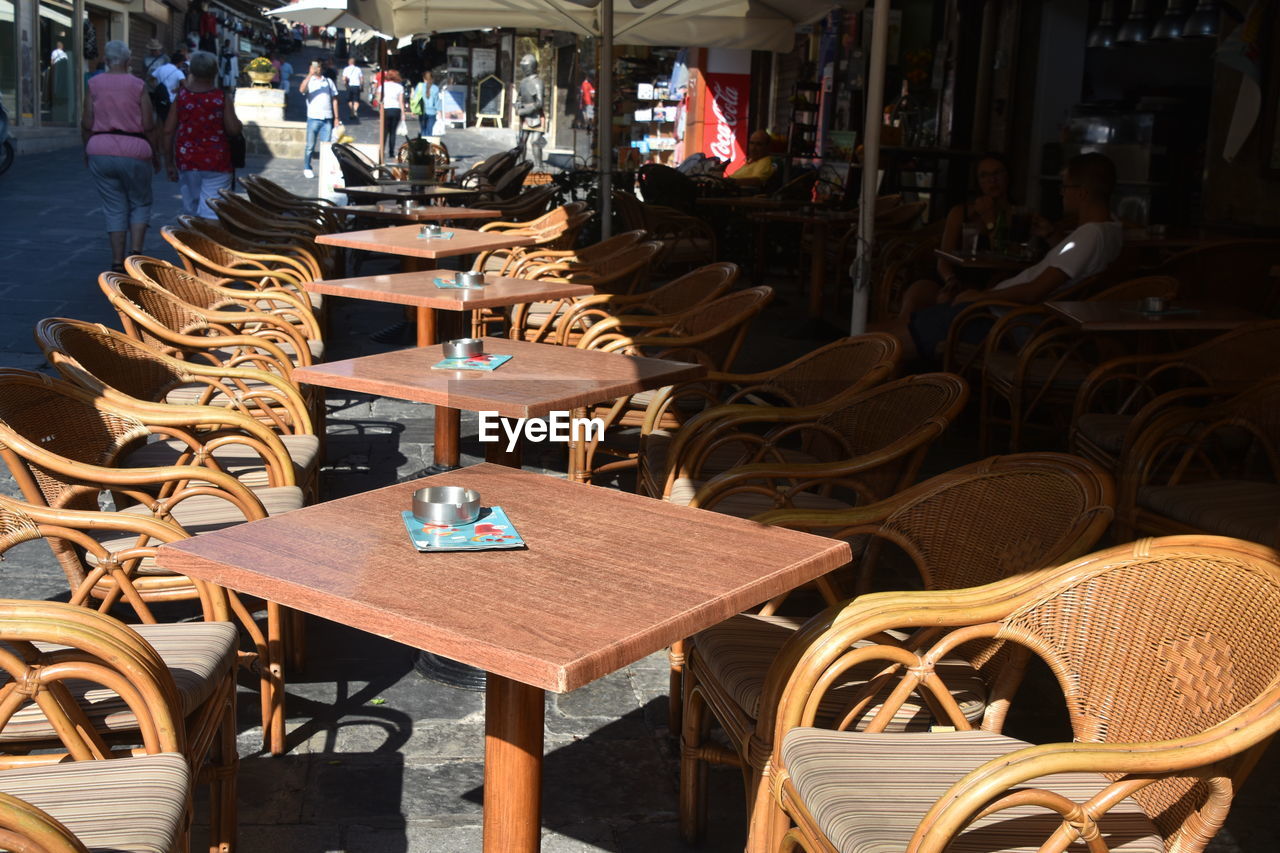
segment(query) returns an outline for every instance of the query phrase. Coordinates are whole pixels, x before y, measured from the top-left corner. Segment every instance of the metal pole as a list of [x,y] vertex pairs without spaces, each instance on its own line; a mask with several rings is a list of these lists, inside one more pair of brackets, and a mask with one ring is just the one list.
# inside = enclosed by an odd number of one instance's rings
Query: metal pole
[[612,144],[613,139],[612,124],[612,101],[613,91],[612,68],[613,38],[613,0],[601,0],[598,8],[600,33],[597,101],[596,112],[597,152],[598,159],[601,226],[602,240],[611,236]]
[[864,150],[857,246],[857,252],[852,272],[854,288],[849,332],[853,335],[862,334],[866,328],[868,312],[872,248],[874,244],[874,224],[875,202],[877,198],[881,127],[883,122],[883,92],[885,73],[890,0],[875,0],[870,65],[867,81],[866,109],[864,123]]
[[379,131],[377,140],[378,148],[378,162],[381,166],[385,161],[384,155],[385,119],[385,87],[388,53],[385,39],[380,39],[380,69],[381,79],[378,96],[379,102]]

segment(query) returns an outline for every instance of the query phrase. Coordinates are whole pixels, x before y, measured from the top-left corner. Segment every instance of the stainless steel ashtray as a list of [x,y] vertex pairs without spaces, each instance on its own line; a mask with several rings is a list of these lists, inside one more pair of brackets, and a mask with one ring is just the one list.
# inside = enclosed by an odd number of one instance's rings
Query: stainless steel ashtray
[[418,489],[413,494],[412,514],[421,523],[435,523],[455,525],[473,523],[479,516],[481,509],[481,495],[473,490],[457,486],[440,486]]
[[468,271],[457,273],[456,280],[459,285],[466,287],[481,287],[485,285],[485,275],[483,272]]
[[483,340],[476,338],[464,338],[443,342],[443,353],[446,358],[468,358],[483,354]]
[[444,232],[441,226],[437,224],[424,224],[421,229],[421,235],[429,237],[438,237]]
[[1148,296],[1141,299],[1141,310],[1145,313],[1161,313],[1168,309],[1168,305],[1167,301],[1164,297],[1156,296]]

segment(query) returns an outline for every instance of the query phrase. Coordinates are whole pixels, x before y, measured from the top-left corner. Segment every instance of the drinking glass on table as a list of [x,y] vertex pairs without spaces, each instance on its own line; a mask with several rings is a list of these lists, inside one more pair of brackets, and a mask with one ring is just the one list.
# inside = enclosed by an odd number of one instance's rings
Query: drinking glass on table
[[977,225],[963,224],[961,232],[961,241],[960,245],[961,253],[970,257],[975,257],[977,253],[978,240],[982,230]]

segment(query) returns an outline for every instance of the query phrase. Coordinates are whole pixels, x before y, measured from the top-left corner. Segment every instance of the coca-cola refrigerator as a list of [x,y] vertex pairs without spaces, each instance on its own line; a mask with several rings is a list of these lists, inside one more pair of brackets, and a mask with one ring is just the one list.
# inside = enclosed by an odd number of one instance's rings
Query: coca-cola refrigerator
[[676,162],[698,152],[730,163],[726,171],[732,172],[745,162],[749,123],[751,53],[747,50],[709,48],[691,50],[687,96],[683,106],[683,124],[677,119]]

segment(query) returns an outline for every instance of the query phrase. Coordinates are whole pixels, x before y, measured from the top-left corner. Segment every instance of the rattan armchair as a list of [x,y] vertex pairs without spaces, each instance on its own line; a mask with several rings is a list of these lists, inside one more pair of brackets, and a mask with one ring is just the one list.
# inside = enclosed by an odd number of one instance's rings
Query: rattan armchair
[[[1021,449],[1026,431],[1033,428],[1062,432],[1066,430],[1071,405],[1085,377],[1099,363],[1126,353],[1123,338],[1085,333],[1056,318],[1049,308],[1039,305],[1011,309],[994,323],[984,342],[981,355],[980,422],[980,445],[984,453],[990,448],[992,427],[1009,426],[1009,448],[1014,451]],[[1115,285],[1088,298],[1092,301],[1135,301],[1147,296],[1176,297],[1178,281],[1166,276],[1148,276]],[[1001,402],[1008,413],[1007,418],[997,414]]]
[[278,433],[293,457],[295,449],[305,456],[305,439],[316,440],[306,401],[299,389],[276,374],[247,368],[226,368],[178,359],[102,325],[61,318],[50,318],[38,322],[34,335],[47,360],[63,377],[93,393],[110,399],[120,396],[124,401],[224,407],[264,423]]
[[710,225],[704,221],[674,208],[642,202],[632,193],[616,190],[611,194],[618,214],[628,229],[643,229],[668,245],[664,258],[667,263],[695,266],[713,262],[719,259],[716,234]]
[[[193,535],[294,510],[304,505],[304,495],[297,486],[250,488],[213,465],[181,465],[147,468],[121,468],[125,456],[144,442],[152,431],[142,421],[95,404],[94,397],[63,381],[27,371],[0,369],[0,455],[28,504],[56,509],[98,511],[102,499],[112,496],[116,514],[168,522]],[[104,523],[98,549],[86,549],[83,542],[64,539],[48,540],[73,589],[81,589],[104,557],[119,562],[121,550],[137,561],[132,596],[117,585],[118,576],[102,575],[86,592],[102,602],[124,598],[145,621],[149,616],[147,600],[193,600],[200,596],[190,579],[158,570],[150,555],[134,556],[127,550],[145,544],[136,534],[116,535]],[[260,665],[264,734],[274,752],[283,751],[282,660],[284,610],[269,602],[267,632],[262,633],[247,608],[232,595],[233,610],[255,644]]]
[[[59,749],[46,755],[0,755],[0,844],[7,850],[84,852],[90,849],[147,853],[187,850],[191,806],[192,752],[184,730],[179,692],[163,658],[138,633],[106,616],[64,604],[0,599],[0,640],[5,646],[3,702],[0,706],[0,737],[28,727],[46,728]],[[94,694],[115,696],[116,717],[129,717],[134,723],[135,752],[113,753],[87,717],[84,705]],[[220,769],[223,778],[215,788],[213,841],[229,850],[235,841],[234,796],[234,728],[230,732],[231,762]],[[234,702],[231,695],[211,699],[221,717]],[[230,694],[229,678],[224,677],[217,690]],[[73,759],[56,763],[62,754]],[[101,698],[87,704],[104,704]]]
[[775,508],[837,509],[887,498],[913,482],[929,448],[964,407],[969,392],[963,380],[949,373],[917,375],[875,386],[855,396],[839,395],[839,408],[823,405],[804,407],[745,407],[692,431],[682,429],[667,458],[661,499],[747,518]]
[[496,211],[499,219],[507,221],[527,221],[545,214],[556,201],[557,187],[553,184],[545,184],[526,189],[516,197],[508,200],[487,199],[482,205],[483,209]]
[[[885,333],[873,333],[837,340],[772,370],[749,374],[711,372],[705,378],[672,385],[650,393],[639,431],[637,492],[660,498],[668,490],[668,460],[680,457],[684,448],[722,418],[745,414],[756,416],[783,406],[791,411],[808,406],[814,420],[843,405],[843,401],[852,398],[892,377],[898,369],[901,352],[897,339]],[[726,470],[739,460],[735,453],[715,473]]]
[[[579,348],[653,357],[704,364],[712,371],[729,372],[741,349],[751,322],[772,298],[773,288],[762,286],[732,293],[693,308],[663,328],[647,329],[645,334],[631,336],[615,331],[578,343]],[[594,469],[594,455],[609,438],[610,431],[640,422],[650,398],[644,394],[617,399],[612,405],[596,407],[592,415],[601,419],[605,426],[605,438],[594,437],[579,444],[571,444],[571,475],[583,481],[589,480]],[[609,466],[633,467],[636,463],[633,455]]]
[[[1057,567],[966,590],[886,593],[862,597],[813,619],[776,660],[765,689],[758,729],[771,732],[773,747],[765,775],[772,799],[768,816],[752,827],[749,850],[837,851],[901,850],[917,853],[964,849],[1061,851],[1080,841],[1091,850],[1200,852],[1222,825],[1234,795],[1280,723],[1280,566],[1272,549],[1217,537],[1172,537],[1121,546]],[[961,643],[988,640],[1015,644],[1044,660],[1059,682],[1074,741],[1035,746],[991,730],[976,730],[954,707],[935,662]],[[903,734],[813,729],[824,695],[853,666],[890,665],[903,680],[876,717],[890,717],[910,691],[928,696],[956,731]],[[919,632],[905,645],[879,639],[890,628]]]
[[[648,281],[653,265],[665,249],[659,241],[646,241],[628,247],[590,263],[552,263],[524,266],[518,277],[539,280],[554,280],[589,285],[599,294],[629,294]],[[559,323],[564,313],[577,303],[574,298],[563,298],[552,302],[525,303],[514,306],[510,314],[509,338],[534,342],[558,342]]]
[[1198,399],[1210,399],[1241,391],[1249,385],[1280,373],[1273,356],[1280,347],[1280,321],[1271,321],[1235,329],[1189,349],[1174,353],[1129,356],[1107,361],[1088,374],[1076,396],[1070,431],[1070,450],[1114,470],[1122,453],[1158,414],[1170,405],[1184,405]]
[[509,234],[532,237],[535,242],[527,246],[491,250],[479,254],[473,263],[472,270],[491,272],[507,275],[515,271],[525,253],[546,250],[561,250],[571,248],[581,230],[595,214],[580,203],[572,203],[554,209],[530,221],[490,221],[478,229],[483,232],[501,232]]
[[575,346],[585,333],[603,323],[617,322],[612,327],[633,334],[643,330],[670,324],[670,320],[664,322],[659,318],[682,314],[700,305],[725,295],[737,281],[740,271],[736,264],[721,262],[703,266],[682,275],[659,287],[638,293],[601,293],[578,299],[557,321],[555,327],[555,342],[560,345]]
[[[174,703],[155,706],[172,715],[179,741],[193,776],[210,785],[211,847],[234,850],[236,827],[236,774],[238,762],[235,707],[235,675],[238,640],[227,597],[218,587],[193,581],[200,597],[204,621],[123,626],[108,617],[74,607],[92,603],[88,591],[98,580],[90,576],[72,595],[71,605],[0,600],[0,621],[20,634],[27,618],[62,631],[78,632],[159,660],[172,680]],[[31,680],[40,687],[27,696],[37,704],[16,708],[10,703],[16,687],[26,680],[8,664],[0,683],[0,693],[7,693],[6,710],[0,714],[0,789],[8,791],[9,771],[65,761],[125,757],[135,747],[158,741],[159,727],[150,713],[139,717],[129,703],[130,691],[95,678],[92,669],[107,663],[71,641],[64,634],[56,647],[30,648],[29,640],[49,642],[48,636],[22,636],[24,665],[58,675]],[[102,557],[94,573],[114,580],[117,594],[132,595],[137,564],[159,544],[187,538],[182,530],[164,521],[89,511],[54,510],[0,497],[0,554],[20,543],[42,538],[74,541]],[[104,529],[137,537],[137,544],[111,558],[93,536]],[[13,632],[5,640],[17,646]],[[109,786],[98,797],[112,796]]]
[[331,200],[314,197],[303,197],[290,192],[279,185],[258,175],[248,175],[240,180],[252,203],[266,210],[287,217],[320,223],[328,232],[341,231],[341,218],[333,211],[334,204]]
[[1280,377],[1272,377],[1238,394],[1206,406],[1175,406],[1156,414],[1119,457],[1117,523],[1119,535],[1194,533],[1228,535],[1280,548]]
[[[249,258],[268,266],[282,256],[296,263],[286,277],[277,278],[274,273],[259,274],[258,269],[241,272],[239,281],[257,283],[265,279],[280,286],[296,288],[296,282],[322,279],[327,274],[320,258],[302,245],[301,241],[255,239],[247,238],[231,231],[217,221],[183,214],[177,218],[182,232],[174,231],[172,236],[166,236],[163,228],[162,234],[178,253],[180,262],[187,271],[216,281],[228,277],[206,272],[213,267],[205,259],[214,258],[216,264],[229,268],[235,267],[239,258]],[[211,245],[183,239],[193,233],[210,241]],[[318,295],[309,293],[313,309],[320,305]],[[180,238],[175,243],[173,236]],[[269,256],[259,258],[255,255]]]
[[[985,460],[942,474],[869,506],[843,511],[774,511],[756,518],[761,522],[863,542],[869,539],[897,546],[906,557],[911,573],[885,581],[891,587],[950,589],[979,585],[1054,565],[1089,552],[1111,522],[1114,491],[1110,477],[1094,465],[1066,454],[1022,454]],[[770,732],[758,729],[759,704],[771,663],[799,628],[799,620],[774,616],[768,607],[759,614],[738,615],[698,634],[685,647],[681,747],[681,828],[687,841],[701,836],[705,804],[705,762],[729,762],[743,769],[749,812],[765,807],[767,791],[759,791],[760,775],[771,749]],[[959,648],[943,664],[952,694],[968,722],[999,727],[1020,679],[1025,655],[999,654],[991,643]],[[912,695],[883,727],[885,731],[919,731],[928,727],[933,713],[929,705]],[[840,702],[867,683],[870,673],[849,674],[819,712],[819,725],[835,726]],[[732,750],[727,754],[707,739],[708,711],[720,724]],[[887,692],[882,689],[847,727],[873,719]],[[869,591],[872,560],[855,560],[859,592]],[[818,585],[830,605],[841,598],[834,577]]]
[[289,382],[296,357],[304,364],[310,364],[310,353],[304,342],[290,355],[279,345],[283,342],[297,343],[296,332],[272,329],[262,334],[242,333],[226,323],[211,322],[204,312],[184,302],[157,285],[121,274],[107,272],[99,276],[100,287],[119,316],[125,333],[132,338],[175,357],[220,367],[248,367],[277,374]]

